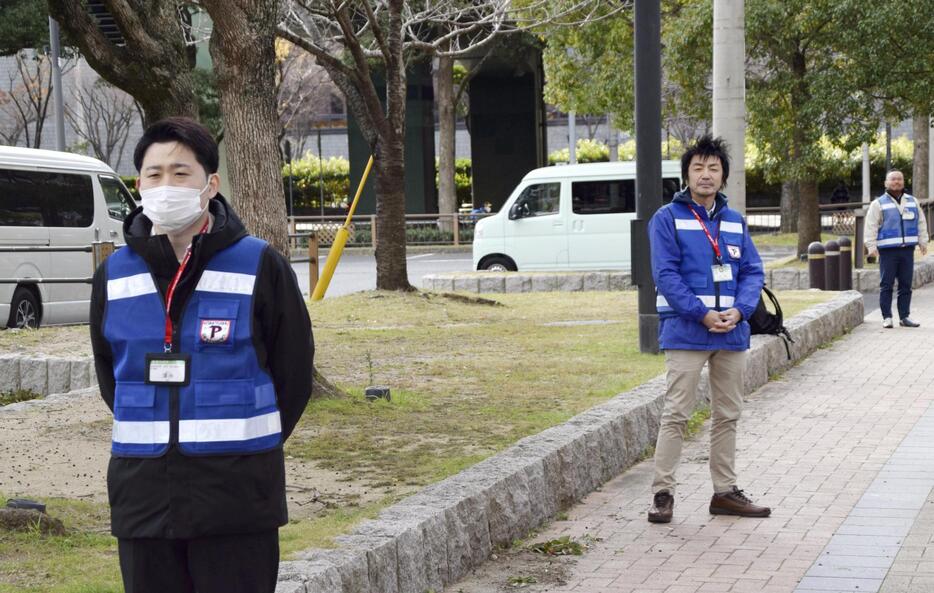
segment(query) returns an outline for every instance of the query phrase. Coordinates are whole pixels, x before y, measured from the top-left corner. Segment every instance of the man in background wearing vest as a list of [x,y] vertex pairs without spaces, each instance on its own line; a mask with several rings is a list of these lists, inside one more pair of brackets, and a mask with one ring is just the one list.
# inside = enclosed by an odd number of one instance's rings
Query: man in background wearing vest
[[133,153],[142,203],[123,223],[127,246],[116,251],[95,273],[92,290],[90,329],[101,396],[113,412],[112,453],[107,476],[112,534],[117,538],[120,565],[126,593],[274,593],[279,561],[278,528],[287,522],[283,444],[297,424],[311,394],[313,341],[308,313],[289,262],[263,241],[250,236],[227,201],[218,192],[218,148],[207,128],[187,118],[167,118],[148,127]]
[[748,319],[757,307],[764,282],[763,266],[741,213],[728,208],[726,196],[719,192],[728,179],[730,160],[722,139],[703,136],[682,156],[682,177],[689,187],[675,195],[671,203],[658,210],[649,223],[653,277],[656,285],[660,348],[665,352],[667,375],[666,400],[656,447],[652,505],[648,513],[649,522],[666,523],[672,520],[677,471],[686,427],[697,403],[696,390],[704,364],[709,366],[710,400],[712,412],[710,467],[714,493],[709,506],[709,513],[767,518],[771,509],[754,504],[736,485],[735,464],[736,427],[743,399],[744,374],[750,339]]
[[913,328],[921,325],[910,318],[914,257],[915,246],[920,247],[922,256],[926,255],[928,239],[927,225],[924,214],[915,197],[904,192],[904,177],[901,171],[893,170],[888,172],[885,181],[886,192],[870,204],[865,219],[864,235],[866,248],[870,256],[878,256],[880,267],[880,306],[884,328],[893,328],[892,309],[892,297],[895,280],[898,281],[897,307],[901,326]]

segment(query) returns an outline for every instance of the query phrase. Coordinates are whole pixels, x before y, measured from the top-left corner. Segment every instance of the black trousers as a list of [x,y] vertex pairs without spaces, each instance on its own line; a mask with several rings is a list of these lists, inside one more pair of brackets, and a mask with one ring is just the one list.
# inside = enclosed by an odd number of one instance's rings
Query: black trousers
[[208,537],[184,540],[160,539],[118,539],[119,560],[126,593],[274,593],[276,586],[279,558],[278,529],[261,533]]
[[894,284],[897,278],[898,285],[897,296],[897,308],[900,320],[909,317],[912,291],[914,246],[882,249],[879,250],[880,278],[880,310],[883,318],[892,318],[892,300]]

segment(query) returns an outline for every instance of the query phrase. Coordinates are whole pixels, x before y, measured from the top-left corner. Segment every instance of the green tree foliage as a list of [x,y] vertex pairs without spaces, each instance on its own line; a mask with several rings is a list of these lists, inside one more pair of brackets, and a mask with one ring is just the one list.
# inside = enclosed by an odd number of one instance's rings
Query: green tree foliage
[[910,0],[887,0],[883,2],[866,2],[862,0],[837,0],[837,11],[851,19],[843,25],[846,38],[846,57],[853,73],[853,83],[859,88],[868,89],[873,99],[881,104],[883,116],[889,119],[905,119],[914,112],[934,113],[934,94],[931,89],[934,78],[934,51],[930,50],[934,42],[934,2]]
[[[612,114],[615,127],[624,130],[632,130],[634,126],[634,47],[633,12],[631,8],[617,11],[601,18],[593,18],[585,24],[575,27],[545,27],[539,32],[542,40],[548,42],[542,55],[546,79],[545,100],[566,112],[573,111],[584,114]],[[686,114],[698,119],[709,119],[711,112],[708,80],[711,60],[710,29],[697,30],[710,20],[712,14],[711,3],[686,0],[662,0],[663,84],[663,115],[666,119]],[[706,70],[670,68],[670,63],[706,64]]]
[[45,4],[42,0],[0,0],[0,46],[0,56],[14,55],[22,49],[31,48],[41,49],[49,44],[49,32],[48,19]]
[[573,111],[589,114],[612,113],[617,129],[633,129],[633,34],[632,11],[626,10],[579,27],[549,27],[542,34],[542,39],[548,42],[543,53],[543,59],[546,79],[545,100],[558,106],[565,112]]
[[[934,16],[928,16],[934,5],[901,0],[873,3],[845,0],[749,0],[745,3],[748,136],[760,147],[759,161],[768,182],[792,181],[798,184],[797,218],[801,250],[819,235],[817,179],[839,173],[820,144],[825,141],[849,153],[863,141],[870,140],[886,114],[907,113],[904,103],[918,106],[918,97],[929,97],[932,72],[929,48],[934,39]],[[679,58],[666,60],[670,78],[683,83],[693,76],[699,85],[710,78],[712,49],[712,13],[710,0],[686,0],[673,22],[666,24],[666,30],[681,32],[668,38],[667,52]],[[903,25],[910,24],[914,37],[905,35]]]

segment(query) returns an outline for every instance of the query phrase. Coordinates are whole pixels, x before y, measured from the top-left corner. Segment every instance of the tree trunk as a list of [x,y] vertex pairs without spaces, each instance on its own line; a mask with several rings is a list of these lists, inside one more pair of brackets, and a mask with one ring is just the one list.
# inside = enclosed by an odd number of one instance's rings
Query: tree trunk
[[919,199],[926,199],[931,196],[930,185],[931,181],[928,177],[929,169],[929,116],[916,113],[913,118],[913,134],[914,138],[912,184],[912,195]]
[[820,241],[821,231],[818,186],[816,181],[798,181],[799,193],[798,230],[798,240],[797,249],[798,255],[807,253],[807,247],[811,242]]
[[267,241],[284,255],[289,256],[285,203],[279,163],[277,137],[279,124],[276,106],[275,55],[274,45],[279,17],[279,3],[274,0],[205,0],[203,4],[215,23],[210,46],[215,69],[225,129],[224,141],[227,145],[228,170],[230,175],[232,200],[239,215],[251,233]]
[[792,180],[782,182],[780,207],[781,217],[781,223],[780,232],[785,233],[796,233],[798,229],[798,215],[799,207],[798,184]]
[[349,397],[351,396],[329,381],[315,368],[313,371],[313,386],[311,399],[335,398],[342,397]]
[[[454,100],[454,89],[453,74],[454,58],[442,56],[438,58],[439,64],[436,80],[437,89],[436,104],[438,108],[439,126],[439,214],[456,214],[458,210],[455,177],[456,170],[455,161],[456,106]],[[453,232],[453,220],[449,218],[441,218],[441,229],[448,232]]]
[[377,269],[377,290],[414,290],[409,283],[407,274],[405,222],[404,155],[404,144],[402,138],[390,133],[388,139],[381,139],[376,148],[375,163],[376,174],[375,185],[378,235],[375,250]]

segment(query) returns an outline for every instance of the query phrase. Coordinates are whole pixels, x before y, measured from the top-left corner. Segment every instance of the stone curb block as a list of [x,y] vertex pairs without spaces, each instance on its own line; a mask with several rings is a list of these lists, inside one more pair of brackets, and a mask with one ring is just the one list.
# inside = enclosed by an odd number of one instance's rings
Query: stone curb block
[[19,354],[0,354],[0,389],[8,391],[27,389],[43,396],[81,390],[97,384],[92,358],[74,359],[41,356],[32,357]]
[[477,293],[504,293],[605,291],[634,290],[630,273],[621,271],[596,271],[594,272],[534,272],[530,273],[472,272],[456,272],[428,275],[423,278],[423,289],[441,292],[451,291]]
[[[656,439],[664,402],[666,382],[664,374],[560,424],[520,440],[508,449],[383,510],[376,519],[361,523],[352,534],[336,538],[338,550],[305,550],[297,561],[282,563],[277,593],[420,593],[453,584],[489,558],[497,545],[507,545],[550,519],[556,512],[573,504],[636,462]],[[825,343],[853,329],[863,321],[862,295],[849,290],[786,321],[795,343],[791,345],[792,360],[788,359],[780,337],[759,335],[753,338],[745,386],[747,394],[766,383],[771,375],[787,369]],[[699,406],[709,399],[706,371],[699,386]]]
[[14,391],[20,389],[20,357],[13,354],[0,355],[0,385],[3,385],[6,390]]
[[[808,269],[790,268],[778,268],[766,271],[766,283],[769,288],[775,290],[805,290],[810,289],[810,278]],[[878,289],[880,282],[880,271],[876,269],[864,269],[853,269],[853,289],[862,291]],[[913,288],[918,288],[934,281],[934,253],[931,256],[916,260],[913,279]]]

